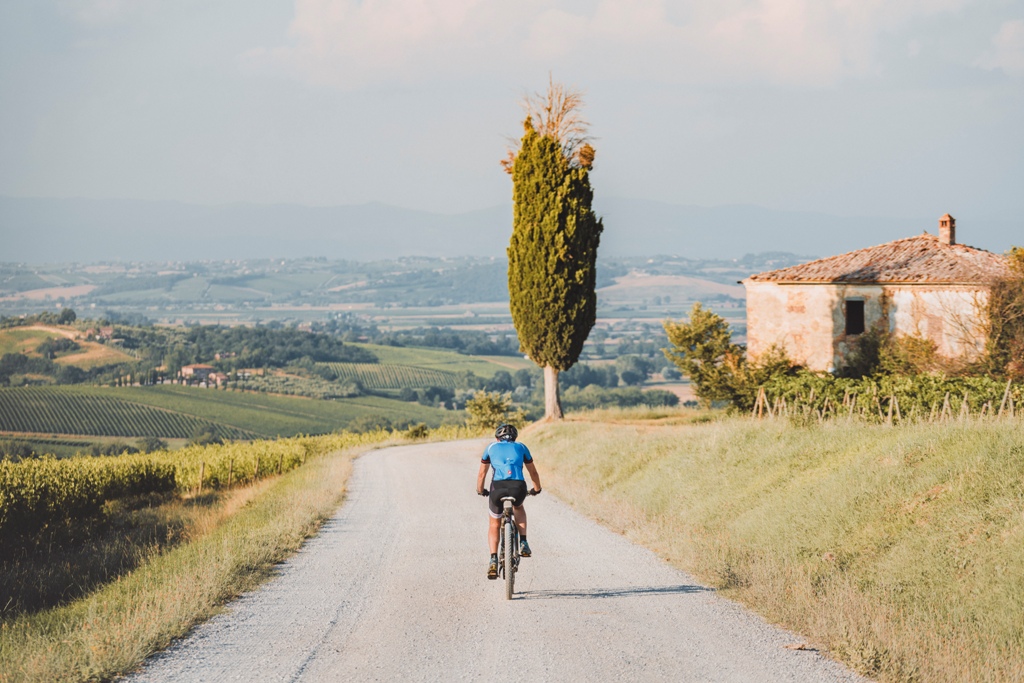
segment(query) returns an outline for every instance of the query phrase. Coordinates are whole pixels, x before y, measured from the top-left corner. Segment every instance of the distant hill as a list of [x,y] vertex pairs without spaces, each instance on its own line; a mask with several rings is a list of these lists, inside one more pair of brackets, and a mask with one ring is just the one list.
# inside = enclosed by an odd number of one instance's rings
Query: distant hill
[[[210,206],[161,201],[24,198],[0,197],[0,261],[33,263],[114,260],[164,261],[322,256],[333,259],[371,260],[408,256],[503,256],[511,226],[510,205],[452,215],[432,213],[375,203],[334,207],[240,204]],[[821,257],[935,229],[937,217],[949,207],[935,207],[934,215],[915,219],[844,217],[806,212],[780,211],[754,206],[697,207],[634,199],[598,198],[595,207],[606,223],[601,254],[611,257],[669,254],[693,258],[735,258],[747,253],[781,250]],[[962,242],[1001,253],[1024,234],[1024,225],[959,216],[958,236]]]

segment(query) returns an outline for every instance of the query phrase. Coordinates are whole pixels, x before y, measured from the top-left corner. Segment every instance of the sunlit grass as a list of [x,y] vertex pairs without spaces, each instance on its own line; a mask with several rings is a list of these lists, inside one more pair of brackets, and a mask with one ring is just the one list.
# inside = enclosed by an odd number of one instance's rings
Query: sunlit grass
[[1024,674],[1024,426],[1018,421],[911,425],[897,428],[848,423],[803,426],[733,417],[695,426],[665,426],[600,414],[531,431],[529,442],[550,488],[566,500],[778,622],[799,631],[859,671],[882,680],[906,681],[1023,680]]

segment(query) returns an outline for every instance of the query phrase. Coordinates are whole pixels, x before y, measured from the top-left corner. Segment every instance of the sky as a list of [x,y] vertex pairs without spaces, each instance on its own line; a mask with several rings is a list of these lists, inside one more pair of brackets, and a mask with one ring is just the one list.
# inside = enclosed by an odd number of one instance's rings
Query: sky
[[13,197],[120,198],[215,204],[242,202],[327,206],[376,202],[452,214],[509,203],[512,185],[498,163],[521,130],[521,97],[546,88],[549,76],[584,91],[597,153],[592,179],[596,194],[704,206],[742,204],[852,216],[924,217],[930,228],[939,215],[1024,222],[1024,0],[687,0],[499,1],[489,0],[11,0],[0,3],[0,195]]

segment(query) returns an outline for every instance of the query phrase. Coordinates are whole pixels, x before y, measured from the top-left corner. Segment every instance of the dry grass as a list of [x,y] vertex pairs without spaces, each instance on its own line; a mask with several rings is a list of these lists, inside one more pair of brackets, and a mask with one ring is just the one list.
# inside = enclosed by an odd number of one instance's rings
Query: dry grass
[[[608,425],[661,426],[676,426],[701,424],[726,419],[729,415],[723,410],[696,409],[677,407],[659,407],[637,406],[625,408],[613,407],[569,412],[565,413],[565,422],[574,423],[599,423]],[[525,435],[547,423],[542,421],[526,427]]]
[[136,361],[134,357],[113,346],[94,342],[78,341],[81,350],[61,356],[55,359],[55,363],[76,366],[84,370],[106,365]]
[[542,426],[532,432],[529,443],[540,459],[547,486],[581,510],[648,547],[774,621],[798,631],[861,673],[886,681],[1024,681],[1024,441],[1021,422],[916,425],[897,428],[859,424],[794,425],[733,418],[695,426],[659,426],[609,423],[607,415],[594,420]]
[[10,618],[0,622],[0,682],[106,680],[137,667],[148,655],[166,647],[170,642],[218,611],[222,603],[263,582],[272,566],[296,550],[341,503],[355,450],[320,457],[282,476],[198,501],[173,502],[154,514],[165,522],[172,518],[180,527],[174,540],[155,543],[146,551],[142,543],[133,568],[119,575],[116,580],[70,604]]

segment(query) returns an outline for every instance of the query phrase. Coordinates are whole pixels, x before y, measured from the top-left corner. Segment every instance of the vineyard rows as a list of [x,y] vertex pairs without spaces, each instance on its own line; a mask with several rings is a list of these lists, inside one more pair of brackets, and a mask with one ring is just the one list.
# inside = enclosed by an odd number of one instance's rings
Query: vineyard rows
[[821,420],[829,418],[856,417],[876,422],[898,423],[927,421],[931,422],[974,417],[1013,417],[1024,403],[1024,386],[985,377],[899,376],[867,377],[860,379],[841,378],[805,372],[798,375],[772,378],[759,391],[752,411],[755,416],[809,416]]
[[336,374],[338,379],[354,379],[367,389],[376,390],[435,387],[456,388],[456,375],[452,372],[406,365],[394,364],[340,363],[324,363]]
[[17,432],[132,437],[155,436],[163,438],[189,438],[201,429],[213,426],[218,434],[224,438],[239,439],[251,438],[255,435],[237,428],[216,423],[194,416],[136,403],[118,398],[77,394],[56,389],[27,387],[14,389],[0,389],[0,431]]
[[343,433],[321,436],[203,446],[192,446],[173,452],[165,451],[143,454],[100,457],[79,456],[60,460],[49,457],[18,462],[0,461],[0,549],[20,542],[45,529],[74,531],[87,527],[101,516],[104,502],[130,496],[175,491],[183,494],[247,483],[296,468],[308,459],[346,448],[375,444],[391,438],[390,432],[377,431],[364,434]]

